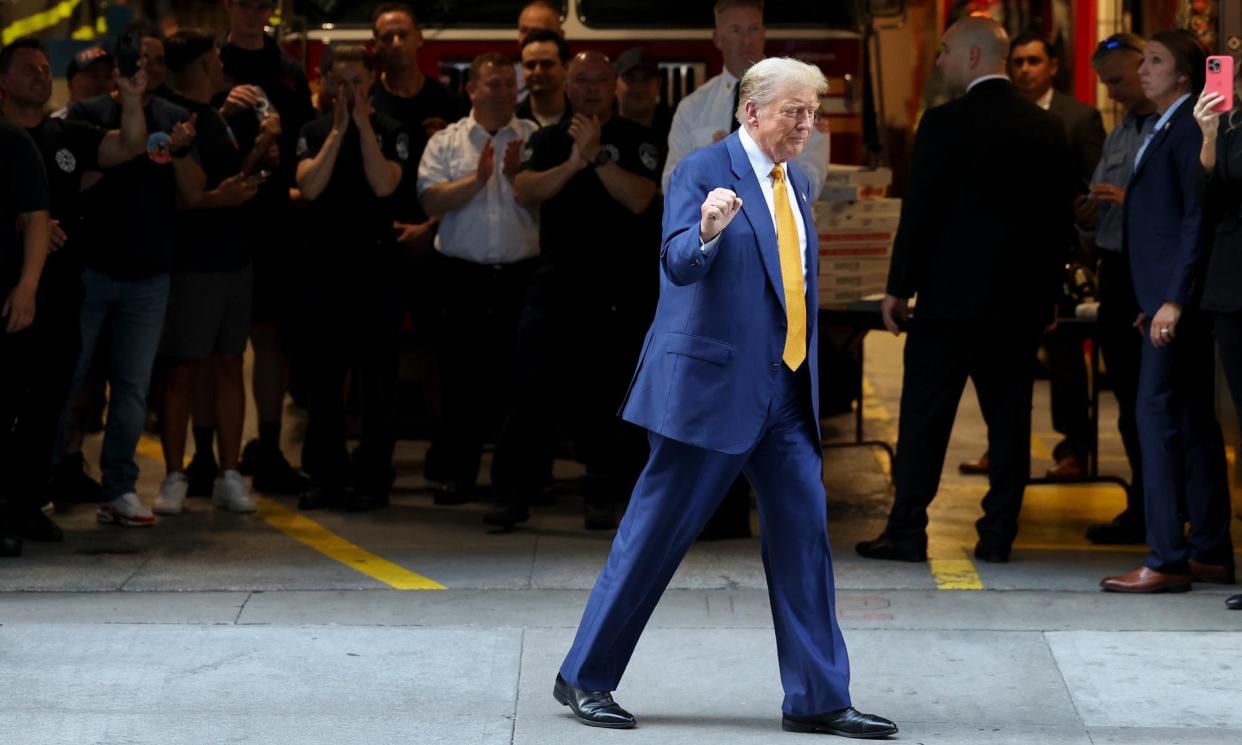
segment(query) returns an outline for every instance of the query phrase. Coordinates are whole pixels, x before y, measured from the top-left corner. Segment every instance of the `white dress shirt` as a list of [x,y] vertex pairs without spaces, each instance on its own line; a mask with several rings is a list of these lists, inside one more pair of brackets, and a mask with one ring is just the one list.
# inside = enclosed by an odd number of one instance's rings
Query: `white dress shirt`
[[[748,157],[760,185],[774,229],[777,225],[774,200],[774,179],[771,174],[776,164],[763,151],[749,134],[744,126],[738,129],[739,139]],[[807,242],[806,229],[801,212],[802,196],[798,194],[790,180],[786,163],[785,184],[790,208],[793,213],[797,229],[804,285],[806,288],[808,279]],[[700,248],[703,253],[708,254],[715,249],[720,237],[718,235]],[[740,215],[732,219],[739,219]]]
[[[668,153],[662,179],[662,187],[666,192],[673,169],[693,150],[713,144],[718,134],[728,135],[735,118],[734,101],[735,87],[741,82],[726,69],[721,74],[710,79],[680,102],[675,111],[669,136]],[[813,127],[809,140],[796,161],[811,182],[810,200],[817,200],[826,177],[829,158],[829,137]]]
[[506,144],[516,139],[528,140],[539,127],[536,123],[514,117],[492,137],[470,114],[433,135],[426,147],[419,165],[417,187],[420,195],[433,185],[456,181],[476,172],[479,156],[489,137],[492,139],[495,156],[494,171],[483,189],[473,196],[465,206],[443,214],[434,247],[443,255],[479,264],[494,265],[507,264],[539,255],[539,234],[537,212],[520,207],[514,199],[511,185],[502,172]]

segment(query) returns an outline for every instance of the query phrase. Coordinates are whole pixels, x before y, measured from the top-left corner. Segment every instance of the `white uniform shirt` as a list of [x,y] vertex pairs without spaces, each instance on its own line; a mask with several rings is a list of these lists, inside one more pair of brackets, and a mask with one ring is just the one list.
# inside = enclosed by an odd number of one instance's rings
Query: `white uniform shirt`
[[438,132],[428,142],[419,165],[417,187],[420,195],[432,185],[456,181],[476,172],[479,156],[488,138],[492,137],[495,156],[494,172],[485,185],[466,205],[443,215],[435,243],[436,249],[444,255],[480,264],[492,265],[507,264],[539,255],[538,213],[519,206],[514,199],[511,185],[502,172],[504,154],[507,143],[516,139],[528,140],[539,127],[532,121],[514,118],[493,137],[469,115]]
[[[668,153],[662,179],[662,188],[667,191],[671,174],[680,161],[693,150],[713,144],[718,134],[729,135],[734,121],[734,91],[740,81],[725,69],[721,74],[710,79],[680,102],[673,117],[668,145]],[[808,143],[795,161],[811,182],[811,200],[817,199],[826,177],[829,158],[829,137],[813,127]]]

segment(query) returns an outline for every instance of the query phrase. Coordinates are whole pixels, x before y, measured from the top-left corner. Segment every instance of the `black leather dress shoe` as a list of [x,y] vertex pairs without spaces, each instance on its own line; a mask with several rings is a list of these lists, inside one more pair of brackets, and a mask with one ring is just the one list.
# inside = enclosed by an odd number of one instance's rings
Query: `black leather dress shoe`
[[530,520],[529,508],[523,505],[498,505],[486,513],[483,518],[484,524],[506,530],[512,530],[517,524]]
[[1229,597],[1225,602],[1228,608],[1234,610],[1242,610],[1242,594]]
[[979,559],[988,563],[1008,563],[1010,556],[1010,550],[987,545],[982,542],[978,542],[974,550],[974,556]]
[[322,487],[315,487],[299,498],[298,510],[336,509],[345,505],[345,495],[342,490],[332,489],[326,489]]
[[452,482],[433,488],[433,504],[437,506],[456,506],[470,503],[476,500],[476,491],[473,484],[459,483]]
[[23,544],[21,539],[15,535],[8,532],[0,533],[0,558],[15,558],[22,556]]
[[857,739],[879,739],[888,737],[898,732],[897,726],[891,721],[875,715],[862,713],[851,707],[820,715],[807,717],[797,717],[787,714],[782,717],[782,730],[790,732],[828,734]]
[[596,727],[619,729],[627,729],[636,727],[636,719],[613,700],[610,692],[592,692],[574,688],[558,673],[552,694],[557,702],[570,708],[576,718],[584,724]]
[[61,542],[65,539],[62,529],[40,510],[36,509],[27,512],[20,517],[14,520],[14,530],[18,537],[30,541],[56,543]]
[[371,511],[385,508],[389,506],[389,499],[387,495],[382,495],[355,493],[347,496],[345,502],[345,507],[348,512],[358,512]]
[[856,546],[856,552],[865,558],[873,559],[912,562],[923,562],[927,560],[926,549],[891,542],[888,538],[883,535],[873,540],[859,542]]
[[1137,522],[1129,518],[1123,513],[1109,522],[1089,525],[1084,534],[1088,541],[1098,545],[1115,545],[1144,544],[1146,539],[1145,527],[1141,520]]

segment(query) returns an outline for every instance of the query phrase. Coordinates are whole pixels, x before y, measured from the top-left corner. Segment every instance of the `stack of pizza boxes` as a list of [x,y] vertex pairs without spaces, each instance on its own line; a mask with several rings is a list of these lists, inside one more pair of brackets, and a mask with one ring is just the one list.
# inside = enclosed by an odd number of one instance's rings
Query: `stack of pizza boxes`
[[819,246],[819,303],[821,307],[840,307],[856,301],[878,297],[884,293],[894,239],[899,221],[901,200],[884,196],[893,177],[888,168],[866,169],[856,166],[830,165],[823,192],[813,207]]

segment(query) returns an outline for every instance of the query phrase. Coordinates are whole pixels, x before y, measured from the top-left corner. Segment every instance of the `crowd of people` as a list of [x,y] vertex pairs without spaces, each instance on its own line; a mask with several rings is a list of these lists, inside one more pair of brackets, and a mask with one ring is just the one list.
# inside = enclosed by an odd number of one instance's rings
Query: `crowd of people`
[[[964,464],[990,478],[974,556],[989,563],[1009,561],[1029,470],[1032,385],[1038,347],[1044,342],[1053,371],[1053,422],[1067,439],[1058,446],[1054,476],[1076,477],[1094,434],[1068,422],[1085,416],[1086,396],[1058,366],[1083,366],[1082,333],[1057,313],[1066,289],[1066,259],[1084,238],[1099,274],[1098,317],[1094,329],[1119,406],[1119,426],[1134,479],[1126,509],[1111,522],[1089,527],[1086,538],[1098,544],[1146,543],[1151,551],[1140,568],[1101,580],[1102,589],[1117,592],[1173,592],[1190,590],[1194,582],[1235,582],[1227,466],[1222,432],[1216,418],[1214,349],[1217,345],[1236,404],[1242,403],[1237,323],[1242,319],[1239,165],[1242,149],[1242,110],[1218,111],[1222,96],[1204,92],[1209,52],[1189,30],[1162,31],[1147,39],[1120,33],[1100,42],[1091,63],[1125,115],[1107,139],[1094,113],[1079,104],[1059,106],[1050,82],[1056,62],[1048,42],[1023,36],[1010,42],[998,25],[980,18],[957,23],[946,35],[937,67],[962,96],[927,113],[920,124],[882,315],[892,333],[907,332],[893,507],[882,535],[855,547],[867,559],[926,561],[928,506],[935,497],[956,409],[968,376],[974,382],[988,430],[988,453],[980,464]],[[1017,173],[1023,177],[998,190],[998,179]],[[1230,84],[1242,99],[1242,67]]]
[[[183,511],[188,496],[211,496],[215,508],[242,513],[256,510],[255,492],[298,495],[300,508],[384,508],[392,486],[400,338],[403,322],[431,341],[438,370],[439,411],[424,470],[438,506],[475,501],[483,444],[494,441],[492,526],[513,527],[548,499],[554,457],[565,432],[585,470],[585,527],[611,530],[646,456],[642,431],[615,418],[656,303],[663,180],[688,152],[729,134],[740,76],[762,55],[765,28],[759,0],[723,0],[715,5],[716,41],[726,68],[673,110],[662,102],[658,62],[641,46],[617,56],[570,49],[554,4],[533,1],[520,12],[516,57],[489,51],[470,63],[463,97],[420,69],[421,33],[413,9],[399,2],[380,5],[372,15],[373,48],[343,43],[325,49],[316,95],[303,69],[264,32],[272,2],[227,0],[229,26],[222,34],[185,28],[166,38],[156,26],[134,24],[111,49],[90,48],[74,56],[67,71],[70,103],[51,113],[52,75],[48,54],[36,37],[18,38],[0,51],[6,211],[3,251],[5,384],[2,402],[4,468],[17,475],[3,494],[3,553],[19,554],[22,540],[61,541],[53,514],[55,501],[97,501],[99,522],[142,528]],[[283,404],[298,349],[298,375],[308,412],[300,470],[281,453]],[[135,454],[153,411],[164,456],[164,477],[154,498],[140,497]],[[245,395],[243,353],[251,345],[258,438],[242,448]],[[80,447],[87,432],[104,430],[98,482],[92,478]],[[806,164],[817,189],[827,167],[827,137],[817,131]],[[347,395],[358,391],[361,437],[356,450],[347,450]],[[750,534],[745,515],[727,530]]]
[[[99,521],[138,528],[183,511],[187,496],[210,496],[219,510],[254,511],[254,491],[298,495],[300,508],[380,509],[392,488],[399,339],[404,318],[431,338],[441,381],[441,411],[424,467],[438,506],[475,501],[483,445],[493,441],[491,525],[511,529],[547,500],[559,432],[568,432],[582,464],[586,528],[612,529],[648,455],[643,431],[617,418],[657,302],[663,193],[684,157],[738,129],[740,78],[764,53],[762,0],[716,2],[714,40],[725,66],[672,110],[661,101],[658,62],[641,46],[610,59],[596,51],[573,52],[553,5],[532,1],[519,16],[517,54],[481,53],[469,66],[464,99],[419,68],[422,35],[411,7],[388,2],[372,14],[373,48],[337,44],[324,53],[322,90],[313,96],[304,70],[263,31],[272,2],[226,0],[230,24],[225,34],[136,26],[111,50],[90,48],[70,60],[68,106],[48,114],[52,72],[39,40],[21,38],[0,49],[4,205],[0,276],[5,292],[0,424],[5,473],[2,553],[20,554],[22,540],[61,540],[47,504],[58,499],[97,501]],[[1007,561],[1028,476],[1032,369],[1041,344],[1051,367],[1053,425],[1063,436],[1050,477],[1080,477],[1092,448],[1081,328],[1063,299],[1067,255],[1098,273],[1099,316],[1094,329],[1122,415],[1118,424],[1133,476],[1125,511],[1086,535],[1097,544],[1149,543],[1153,551],[1142,569],[1103,583],[1111,591],[1165,591],[1234,578],[1224,446],[1213,408],[1213,338],[1235,397],[1242,397],[1242,160],[1242,111],[1216,112],[1219,97],[1202,95],[1207,49],[1189,32],[1112,36],[1099,43],[1091,64],[1125,115],[1106,137],[1099,112],[1054,89],[1058,50],[1037,35],[1008,38],[996,25],[966,22],[947,33],[937,67],[961,98],[928,111],[920,125],[883,314],[890,331],[908,331],[894,507],[884,534],[857,547],[864,557],[925,560],[927,505],[935,497],[952,422],[967,376],[973,379],[989,430],[989,452],[961,470],[990,477],[976,557]],[[309,410],[300,471],[281,452],[281,426],[292,349],[315,350],[301,370]],[[150,408],[157,408],[166,473],[154,501],[138,497],[135,452]],[[704,531],[715,538],[749,535],[749,485],[738,477]],[[827,168],[828,137],[816,130],[796,160],[816,198]],[[107,401],[99,483],[88,477],[80,443]],[[242,358],[250,344],[259,438],[242,448],[245,392]],[[359,390],[361,437],[356,450],[346,450],[346,391]]]

